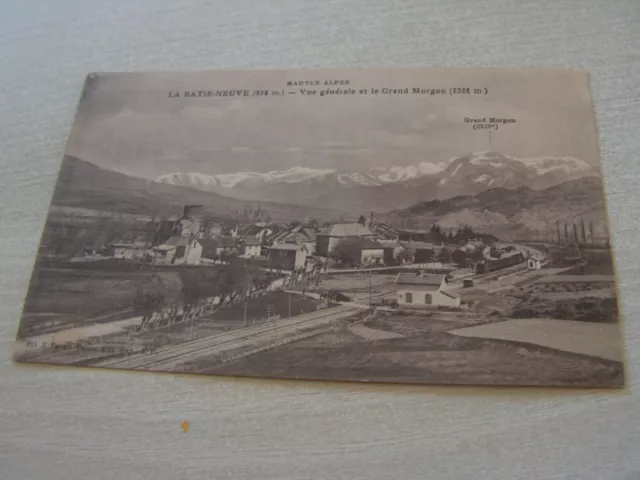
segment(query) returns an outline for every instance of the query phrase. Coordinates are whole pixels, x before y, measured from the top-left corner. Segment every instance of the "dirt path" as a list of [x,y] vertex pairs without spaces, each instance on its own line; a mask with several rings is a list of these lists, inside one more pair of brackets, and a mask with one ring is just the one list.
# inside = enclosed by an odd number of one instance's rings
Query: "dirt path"
[[537,319],[516,319],[495,323],[463,328],[450,331],[449,333],[466,337],[486,338],[520,342],[538,345],[563,351],[597,357],[617,361],[622,361],[621,335],[618,324],[605,324],[552,319]]
[[90,338],[104,336],[124,331],[129,327],[139,325],[142,320],[142,316],[138,316],[123,320],[106,323],[101,323],[80,327],[76,327],[51,333],[38,335],[22,339],[16,343],[15,351],[18,353],[26,349],[27,342],[40,344],[44,342],[49,343],[64,344],[68,342],[76,342]]

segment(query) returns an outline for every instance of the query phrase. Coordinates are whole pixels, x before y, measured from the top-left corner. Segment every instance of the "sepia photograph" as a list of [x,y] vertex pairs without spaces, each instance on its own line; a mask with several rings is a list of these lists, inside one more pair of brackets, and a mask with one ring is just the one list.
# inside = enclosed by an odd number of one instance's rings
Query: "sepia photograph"
[[13,359],[23,362],[147,371],[295,379],[423,384],[624,387],[623,351],[612,247],[609,231],[596,125],[586,71],[556,69],[424,68],[408,69],[207,71],[175,73],[92,73],[87,76],[52,197],[18,327]]

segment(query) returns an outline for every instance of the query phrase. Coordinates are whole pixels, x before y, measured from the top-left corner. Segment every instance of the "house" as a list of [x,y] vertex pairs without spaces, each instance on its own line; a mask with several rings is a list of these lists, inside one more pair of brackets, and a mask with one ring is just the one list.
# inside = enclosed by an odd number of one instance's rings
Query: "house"
[[354,237],[349,237],[341,239],[330,254],[330,257],[340,262],[349,266],[364,265],[364,266],[381,265],[384,263],[384,247],[378,242],[368,238]]
[[534,270],[538,270],[542,268],[542,262],[541,260],[536,258],[531,257],[527,259],[527,268],[530,269]]
[[400,241],[399,243],[406,253],[406,256],[409,261],[416,263],[421,263],[436,261],[436,244],[420,241]]
[[257,224],[249,225],[242,229],[241,233],[244,237],[249,235],[253,236],[259,240],[259,242],[263,243],[267,237],[273,233],[273,229],[270,228],[265,224],[261,222]]
[[389,240],[398,241],[398,232],[386,224],[381,222],[376,222],[372,224],[374,225],[369,225],[370,230],[374,232],[379,239],[385,240]]
[[359,238],[360,258],[360,264],[368,266],[375,265],[384,265],[384,247],[377,242],[368,238]]
[[243,237],[242,243],[243,251],[243,257],[248,258],[257,257],[261,255],[261,244],[259,240],[255,236],[251,235],[247,235]]
[[504,255],[500,258],[489,257],[480,262],[471,262],[470,266],[473,273],[480,274],[489,273],[522,264],[526,262],[524,255],[517,251],[515,251]]
[[306,261],[306,251],[304,246],[287,243],[277,243],[268,248],[269,253],[268,260],[268,264],[270,268],[279,268],[285,270],[297,270],[305,267]]
[[236,238],[228,236],[224,236],[216,238],[204,240],[200,241],[203,246],[203,257],[210,259],[221,259],[238,254],[238,243]]
[[171,265],[199,265],[202,257],[203,248],[200,240],[194,237],[189,237],[175,236],[168,239],[164,244],[154,247],[151,255],[153,263]]
[[370,230],[364,226],[358,223],[348,223],[346,224],[336,224],[320,231],[317,233],[316,248],[316,255],[327,257],[332,253],[340,241],[348,237],[358,237],[371,239],[375,239],[375,234]]
[[397,301],[400,306],[411,307],[424,307],[435,306],[460,307],[461,303],[460,297],[456,294],[445,290],[446,280],[445,275],[403,273],[399,273],[396,278],[395,282],[397,286]]
[[280,232],[272,238],[272,243],[289,243],[304,246],[307,255],[314,255],[316,252],[317,233],[315,228],[308,226],[298,225]]
[[115,243],[110,246],[113,251],[113,257],[120,259],[133,259],[138,260],[144,258],[145,252],[147,249],[147,244],[144,242],[132,242],[128,243],[123,242],[119,243]]
[[407,255],[406,249],[398,242],[394,240],[377,240],[384,250],[384,255],[383,260],[386,265],[391,265],[395,263],[402,263],[406,259]]
[[211,221],[205,223],[205,233],[204,237],[207,238],[214,238],[222,235],[222,226],[218,223]]

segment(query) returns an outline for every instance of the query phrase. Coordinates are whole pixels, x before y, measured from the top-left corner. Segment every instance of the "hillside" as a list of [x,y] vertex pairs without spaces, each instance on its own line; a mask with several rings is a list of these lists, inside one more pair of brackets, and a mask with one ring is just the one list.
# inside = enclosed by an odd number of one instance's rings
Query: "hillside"
[[535,232],[556,232],[557,222],[593,222],[596,235],[606,236],[606,214],[604,202],[602,181],[600,177],[584,177],[579,179],[565,182],[543,190],[534,190],[528,187],[521,187],[513,189],[496,188],[471,196],[459,196],[444,200],[434,200],[416,204],[406,209],[392,211],[387,214],[388,221],[396,226],[419,228],[437,223],[444,228],[458,227],[466,224],[477,230],[502,236],[530,235]]
[[272,221],[289,221],[310,216],[320,219],[330,219],[339,217],[337,212],[326,209],[272,202],[245,201],[227,197],[219,194],[182,186],[166,184],[129,176],[99,167],[93,164],[72,156],[65,156],[63,160],[53,197],[52,204],[61,207],[71,207],[136,214],[155,215],[170,215],[180,212],[184,204],[203,204],[207,213],[222,216],[238,216],[248,209],[254,209],[259,206],[266,212]]

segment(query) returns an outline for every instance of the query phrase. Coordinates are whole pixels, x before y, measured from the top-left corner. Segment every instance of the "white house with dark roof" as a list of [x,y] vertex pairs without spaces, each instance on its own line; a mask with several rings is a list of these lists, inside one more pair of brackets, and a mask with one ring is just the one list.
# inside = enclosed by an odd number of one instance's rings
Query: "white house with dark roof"
[[202,245],[199,239],[192,237],[173,236],[167,240],[164,244],[154,247],[151,255],[153,258],[153,263],[159,264],[176,265],[199,265],[202,255]]
[[287,243],[274,243],[269,249],[268,264],[270,268],[279,268],[285,270],[296,270],[304,268],[306,263],[306,251],[304,247],[305,246]]
[[445,275],[405,273],[399,273],[396,278],[395,282],[397,286],[397,301],[400,307],[424,307],[435,306],[460,307],[461,303],[460,296],[454,293],[446,291],[446,284]]
[[243,252],[243,257],[248,258],[257,257],[261,255],[261,244],[259,240],[255,236],[251,235],[245,235],[243,238],[242,243],[244,251]]
[[358,223],[348,223],[346,224],[336,224],[326,228],[317,233],[316,248],[316,255],[323,256],[327,256],[332,253],[341,240],[350,237],[358,237],[368,239],[375,239],[375,234],[366,227]]

